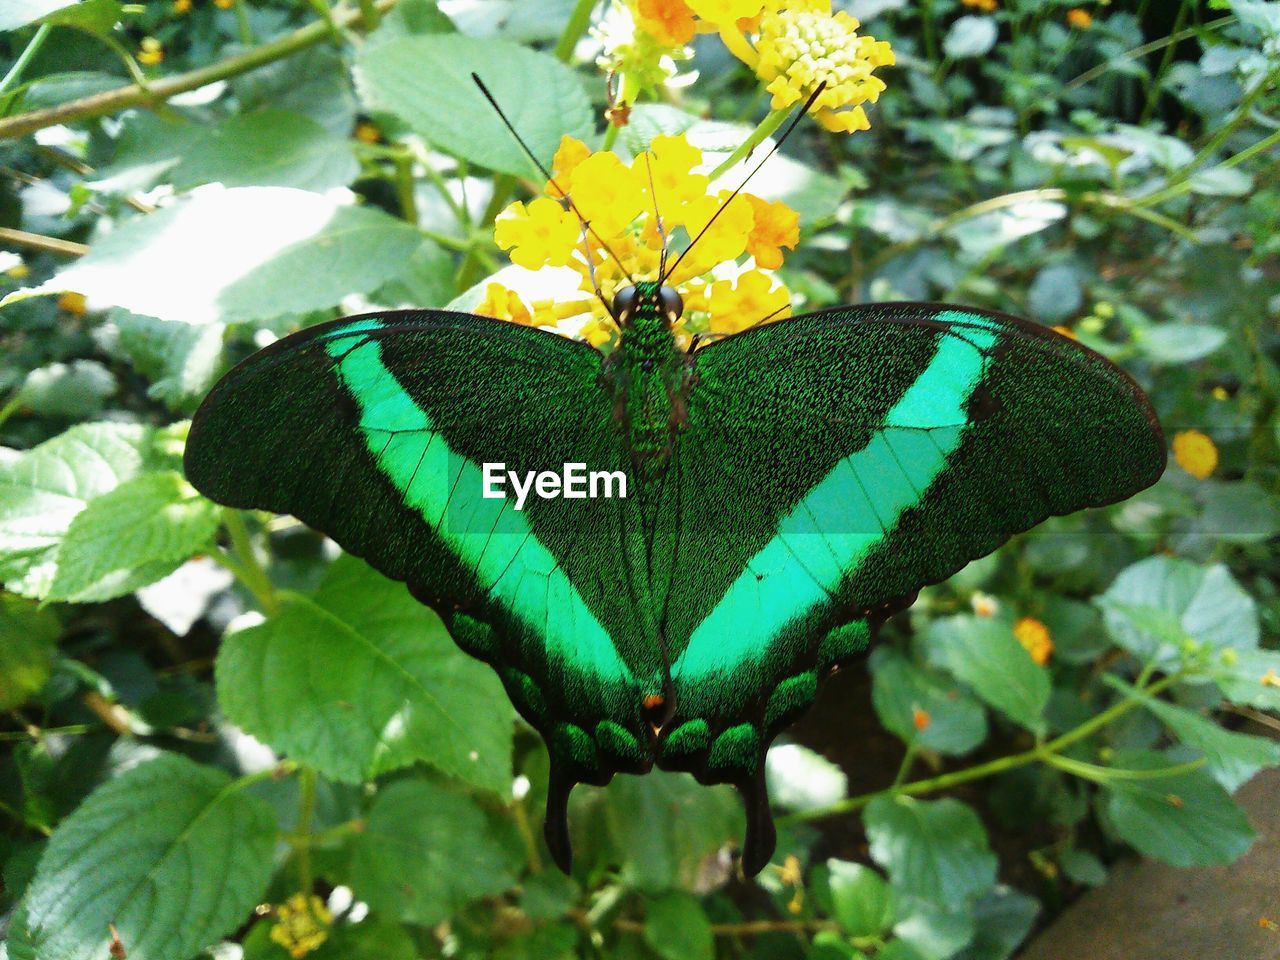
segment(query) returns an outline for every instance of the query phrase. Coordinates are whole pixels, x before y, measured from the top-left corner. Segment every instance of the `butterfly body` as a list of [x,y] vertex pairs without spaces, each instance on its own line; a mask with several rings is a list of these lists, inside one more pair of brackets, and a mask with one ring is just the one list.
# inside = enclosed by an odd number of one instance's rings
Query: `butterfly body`
[[[933,304],[888,304],[830,310],[754,328],[689,353],[674,338],[679,301],[671,289],[640,283],[619,302],[620,343],[609,357],[556,334],[466,314],[421,310],[348,318],[302,331],[249,358],[217,385],[193,420],[185,466],[196,488],[222,503],[295,514],[409,589],[441,615],[460,647],[494,667],[516,707],[547,741],[551,762],[546,839],[559,865],[569,867],[566,803],[572,785],[660,767],[739,787],[748,806],[743,868],[753,874],[774,848],[762,767],[769,741],[812,702],[829,672],[868,646],[878,624],[915,594],[1047,517],[1122,499],[1155,481],[1165,465],[1163,438],[1145,397],[1127,376],[1099,356],[1049,331],[1000,314]],[[521,475],[576,462],[626,479],[627,497],[532,499],[523,508],[482,495],[482,464],[499,460]]]

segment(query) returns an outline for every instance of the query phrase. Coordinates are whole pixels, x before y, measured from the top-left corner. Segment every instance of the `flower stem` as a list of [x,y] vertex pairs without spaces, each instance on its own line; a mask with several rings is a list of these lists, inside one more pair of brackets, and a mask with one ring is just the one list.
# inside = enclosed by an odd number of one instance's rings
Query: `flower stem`
[[[301,766],[299,772],[299,816],[294,835],[299,839],[310,837],[316,802],[317,772],[309,766]],[[294,845],[299,881],[299,890],[304,894],[311,894],[314,883],[311,858],[311,845],[305,841]]]
[[566,63],[570,61],[578,41],[586,31],[590,22],[590,18],[596,4],[596,0],[577,0],[563,31],[554,49],[555,56],[561,61]]
[[281,606],[279,597],[265,570],[255,554],[249,532],[241,511],[230,508],[223,508],[223,524],[228,534],[237,563],[228,566],[252,594],[268,615],[273,615],[279,612]]
[[744,142],[724,161],[715,168],[709,175],[711,181],[713,182],[745,159],[772,134],[776,131],[791,114],[791,110],[784,108],[771,111]]
[[[1036,762],[1046,762],[1059,767],[1063,758],[1054,756],[1067,747],[1088,737],[1098,730],[1143,704],[1143,698],[1131,697],[1117,703],[1057,738],[1034,748],[961,770],[905,784],[896,784],[888,788],[845,799],[823,808],[798,812],[776,819],[779,825],[815,820],[857,811],[880,796],[911,796],[931,793],[1021,767]],[[1149,697],[1156,695],[1185,678],[1186,673],[1180,672],[1163,677],[1141,691]],[[1168,769],[1185,772],[1181,767]],[[1123,775],[1131,775],[1132,771],[1124,771]],[[1169,771],[1155,771],[1165,775]]]

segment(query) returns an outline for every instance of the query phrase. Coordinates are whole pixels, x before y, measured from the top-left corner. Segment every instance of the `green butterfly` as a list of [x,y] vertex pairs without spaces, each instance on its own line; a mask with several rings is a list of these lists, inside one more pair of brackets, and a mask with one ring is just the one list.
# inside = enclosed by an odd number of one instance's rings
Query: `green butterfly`
[[[880,623],[917,594],[1048,517],[1122,500],[1157,480],[1166,463],[1162,430],[1145,396],[1125,373],[1089,349],[1032,323],[965,307],[904,303],[835,308],[761,326],[686,352],[671,329],[683,308],[674,288],[637,282],[612,304],[622,336],[610,356],[554,333],[447,310],[389,312],[337,320],[296,333],[250,357],[222,378],[194,417],[186,453],[186,474],[200,491],[223,504],[293,514],[408,588],[441,616],[460,647],[494,667],[518,711],[542,734],[552,759],[545,836],[559,866],[571,866],[565,808],[572,785],[660,768],[692,772],[701,783],[734,783],[748,810],[742,869],[753,875],[769,861],[776,841],[763,778],[765,749],[779,732],[810,705],[829,672],[867,647]],[[614,496],[548,496],[518,478],[563,471],[570,463],[611,478]],[[517,478],[528,497],[494,497],[494,463]]]

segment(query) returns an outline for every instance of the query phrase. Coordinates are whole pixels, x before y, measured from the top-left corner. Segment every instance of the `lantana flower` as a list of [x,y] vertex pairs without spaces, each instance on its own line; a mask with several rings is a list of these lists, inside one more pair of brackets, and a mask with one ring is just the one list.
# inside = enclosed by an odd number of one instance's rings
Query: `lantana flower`
[[[773,273],[799,239],[799,215],[784,203],[741,192],[730,200],[730,191],[716,188],[702,171],[703,154],[683,136],[662,135],[628,163],[608,151],[591,153],[582,142],[565,136],[553,160],[552,177],[537,200],[510,204],[495,223],[495,240],[517,266],[536,272],[564,266],[574,285],[557,297],[526,298],[511,286],[495,280],[488,284],[476,312],[519,323],[547,328],[604,347],[615,341],[619,331],[605,306],[624,287],[636,281],[657,281],[665,264],[672,271],[666,282],[679,290],[686,306],[676,333],[686,345],[694,333],[729,334],[789,314],[790,294]],[[679,256],[701,234],[687,256]]]

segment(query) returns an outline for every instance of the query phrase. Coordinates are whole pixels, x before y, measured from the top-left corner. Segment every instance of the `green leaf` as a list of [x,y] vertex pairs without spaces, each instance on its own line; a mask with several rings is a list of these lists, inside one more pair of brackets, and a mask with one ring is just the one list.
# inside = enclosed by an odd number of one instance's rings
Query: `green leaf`
[[[1227,792],[1204,771],[1194,770],[1173,775],[1142,779],[1110,779],[1104,783],[1107,815],[1117,834],[1143,854],[1182,867],[1232,863],[1252,845],[1256,836],[1243,810],[1235,804]],[[1116,755],[1116,767],[1135,770],[1161,770],[1173,765],[1161,754],[1138,752]]]
[[216,664],[218,699],[230,720],[279,751],[314,766],[331,779],[355,783],[420,760],[470,783],[506,794],[511,786],[513,711],[494,673],[456,648],[436,615],[413,599],[403,585],[387,580],[356,559],[344,556],[335,562],[313,598],[286,594],[282,611],[264,622],[225,637]]
[[51,611],[42,609],[32,602],[10,594],[0,593],[0,710],[12,710],[20,706],[43,687],[50,673],[61,625]]
[[[108,35],[122,16],[122,4],[117,0],[82,0],[54,11],[42,17],[39,22],[54,25],[72,26],[95,34]],[[30,2],[30,0],[20,0],[20,2]]]
[[267,804],[243,793],[225,773],[169,753],[133,768],[100,787],[57,828],[46,849],[25,900],[33,942],[40,960],[102,960],[109,940],[108,923],[114,923],[131,960],[165,960],[192,955],[243,924],[264,893],[272,870],[276,823]]
[[1109,673],[1105,678],[1109,684],[1131,697],[1136,697],[1177,736],[1181,742],[1201,752],[1207,759],[1206,770],[1229,792],[1233,792],[1262,768],[1280,765],[1280,743],[1267,738],[1227,730],[1217,723],[1181,706],[1142,693]]
[[1185,560],[1155,555],[1123,570],[1104,594],[1095,601],[1103,610],[1106,627],[1118,644],[1143,659],[1171,659],[1177,656],[1182,639],[1186,638],[1218,648],[1252,649],[1258,646],[1259,625],[1254,601],[1242,590],[1224,565],[1204,567]]
[[975,905],[975,935],[973,941],[959,953],[954,955],[954,960],[1007,960],[1027,936],[1040,910],[1040,905],[1035,899],[1007,886],[1000,885],[996,887]]
[[1210,667],[1211,675],[1227,699],[1232,702],[1264,710],[1280,711],[1280,650],[1256,650],[1222,651]]
[[1237,167],[1221,165],[1192,173],[1189,183],[1192,192],[1208,196],[1243,197],[1248,195],[1253,188],[1254,181],[1252,176]]
[[179,190],[206,183],[220,182],[227,187],[254,186],[294,187],[318,192],[349,184],[360,172],[350,139],[327,130],[316,121],[301,114],[279,109],[266,109],[233,117],[206,129],[180,156],[176,165],[169,171],[168,178]]
[[150,459],[151,432],[143,426],[119,423],[78,425],[11,461],[0,463],[0,578],[9,590],[28,596],[44,596],[53,580],[59,543],[77,514],[94,498],[141,474]]
[[1064,874],[1073,882],[1092,887],[1101,886],[1106,880],[1108,875],[1105,865],[1091,851],[1072,849],[1063,853],[1058,860]]
[[879,873],[867,866],[853,862],[831,859],[826,861],[833,917],[841,926],[846,934],[852,937],[878,937],[892,926],[894,915],[894,906],[890,886]]
[[352,880],[353,892],[375,911],[408,922],[431,926],[452,916],[473,900],[505,891],[514,885],[519,859],[495,831],[494,824],[471,798],[431,782],[402,780],[379,791],[368,814],[366,828],[355,841]]
[[69,364],[57,362],[33,370],[27,377],[18,395],[20,403],[40,415],[79,419],[86,419],[102,410],[105,401],[119,389],[115,376],[100,362],[89,360],[75,360]]
[[980,698],[1024,727],[1035,730],[1043,726],[1043,712],[1051,690],[1048,672],[1036,663],[1013,635],[1009,625],[1000,620],[967,616],[956,616],[935,621],[929,627],[926,638],[931,657],[944,664],[951,673],[971,687]]
[[710,960],[714,955],[714,937],[709,919],[697,898],[688,893],[673,891],[651,901],[647,908],[643,937],[659,956],[669,960]]
[[78,602],[96,602],[124,595],[163,577],[210,544],[220,521],[217,507],[194,490],[181,474],[171,470],[139,476],[96,498],[73,519],[57,552],[57,568],[48,595],[48,599]]
[[576,860],[591,870],[616,869],[620,863],[619,881],[628,887],[656,894],[674,887],[694,889],[709,858],[729,843],[739,843],[743,828],[742,804],[729,787],[706,788],[683,774],[656,771],[643,777],[616,777],[606,789],[580,788],[570,823]]
[[370,292],[395,276],[420,243],[420,234],[410,225],[375,209],[340,205],[325,196],[285,187],[245,187],[225,189],[211,188],[155,213],[132,219],[102,238],[85,256],[38,287],[9,295],[8,300],[72,290],[85,294],[93,303],[122,307],[134,313],[195,324],[256,321],[331,307],[350,294]]
[[877,715],[885,727],[913,747],[958,756],[973,750],[987,738],[987,726],[985,712],[980,704],[942,676],[918,667],[892,647],[882,646],[873,651],[870,662],[873,677],[872,698]]
[[1201,325],[1164,323],[1143,330],[1136,342],[1139,350],[1154,362],[1169,365],[1185,364],[1205,357],[1221,348],[1228,340],[1227,330]]
[[114,318],[120,333],[120,345],[138,370],[152,382],[147,395],[163,402],[171,409],[186,410],[194,407],[214,384],[221,365],[225,333],[224,325],[216,323],[194,326],[186,323],[161,320],[120,311]]
[[944,39],[943,48],[945,55],[951,59],[960,59],[980,57],[988,53],[995,44],[998,34],[997,24],[993,17],[976,16],[962,16],[953,23]]
[[1043,268],[1038,271],[1028,291],[1028,305],[1037,318],[1048,323],[1059,323],[1074,315],[1081,309],[1083,302],[1083,293],[1078,270],[1069,263],[1057,263]]
[[962,802],[950,798],[929,802],[902,796],[880,796],[868,803],[864,818],[872,858],[888,871],[895,893],[907,903],[918,901],[943,906],[953,906],[972,901],[989,891],[994,883],[997,860],[989,850],[986,832],[975,813]]
[[355,68],[357,87],[368,108],[396,113],[436,147],[487,168],[519,176],[537,175],[532,165],[470,77],[473,72],[479,75],[534,154],[547,166],[564,135],[593,139],[593,112],[577,73],[551,56],[507,41],[448,34],[405,36],[359,52]]

